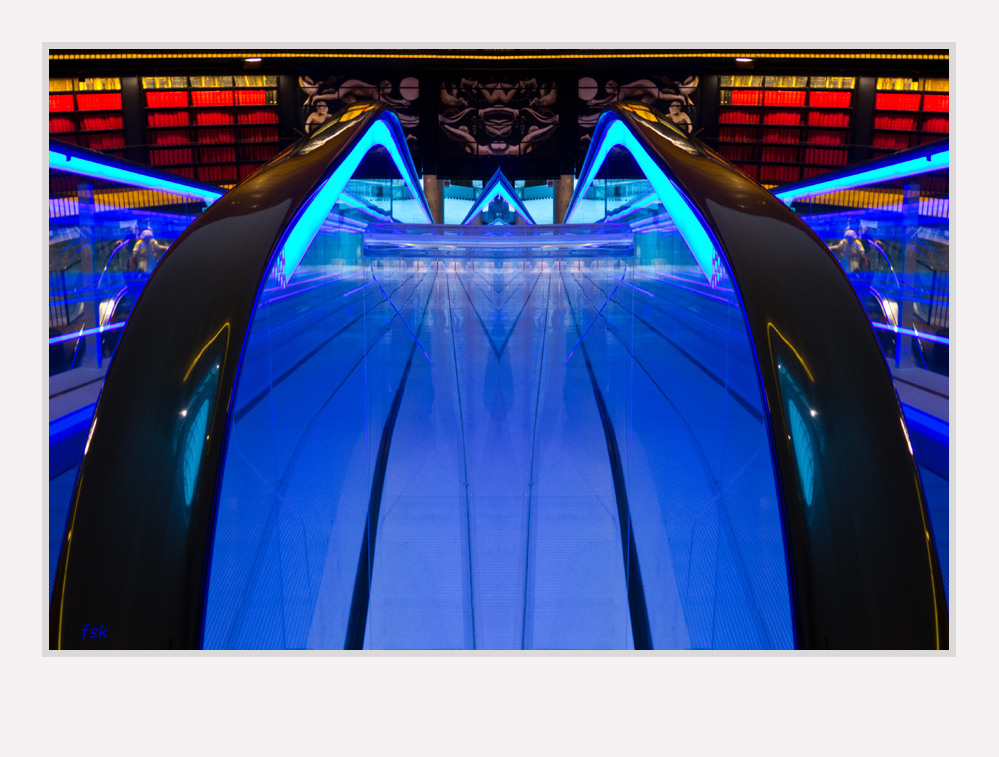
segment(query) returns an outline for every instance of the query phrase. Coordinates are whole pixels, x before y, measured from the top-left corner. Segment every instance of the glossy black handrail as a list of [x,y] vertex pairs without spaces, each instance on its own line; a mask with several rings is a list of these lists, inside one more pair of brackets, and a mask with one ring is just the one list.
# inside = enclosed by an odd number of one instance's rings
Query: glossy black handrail
[[[60,554],[50,609],[50,648],[191,649],[200,648],[215,515],[240,364],[258,296],[290,230],[370,128],[382,120],[396,145],[406,145],[397,117],[379,105],[359,104],[340,112],[320,130],[292,146],[210,206],[177,239],[153,271],[124,328],[100,396],[75,487],[67,533]],[[81,638],[83,627],[103,626],[105,638]],[[410,178],[416,176],[408,151],[402,151]]]
[[[597,147],[613,122],[621,121],[691,205],[714,238],[740,300],[756,360],[783,522],[796,645],[802,649],[945,649],[950,645],[947,606],[920,480],[895,387],[863,305],[839,263],[818,236],[782,202],[695,139],[683,136],[650,110],[616,104],[598,123],[582,175],[587,177]],[[814,455],[814,477],[799,469],[797,461],[806,445]]]

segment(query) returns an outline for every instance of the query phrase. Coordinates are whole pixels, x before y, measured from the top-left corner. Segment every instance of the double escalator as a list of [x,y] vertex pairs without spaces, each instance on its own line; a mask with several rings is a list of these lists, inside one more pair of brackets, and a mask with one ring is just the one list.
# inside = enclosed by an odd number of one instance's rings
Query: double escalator
[[[785,206],[650,113],[620,106],[600,122],[574,203],[587,206],[585,221],[630,223],[627,248],[587,236],[573,248],[561,227],[517,231],[519,242],[481,242],[502,228],[476,232],[475,253],[440,252],[462,246],[448,227],[418,227],[425,238],[388,251],[365,246],[372,205],[351,194],[350,180],[372,182],[370,165],[387,174],[395,211],[428,215],[395,117],[379,107],[351,108],[220,199],[178,237],[131,311],[89,433],[52,595],[52,647],[77,645],[69,630],[84,616],[115,630],[109,648],[302,649],[756,649],[946,646],[946,608],[919,484],[892,384],[867,316],[828,249]],[[834,335],[815,317],[832,305],[844,311]],[[627,169],[618,183],[596,164],[608,156]],[[761,256],[762,239],[781,241],[779,256]],[[615,201],[633,183],[636,202]],[[866,455],[870,469],[856,470],[856,454]]]

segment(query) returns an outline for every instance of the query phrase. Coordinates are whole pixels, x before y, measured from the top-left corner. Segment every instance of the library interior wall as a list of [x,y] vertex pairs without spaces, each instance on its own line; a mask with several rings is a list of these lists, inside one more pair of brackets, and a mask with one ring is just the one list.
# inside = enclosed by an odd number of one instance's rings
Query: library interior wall
[[[843,75],[805,68],[720,74],[693,67],[664,69],[648,65],[604,69],[588,65],[559,70],[539,66],[521,69],[359,68],[348,73],[292,68],[260,74],[243,72],[207,74],[196,69],[102,72],[101,77],[82,71],[52,69],[50,78],[50,136],[222,186],[232,186],[301,136],[319,98],[327,101],[330,112],[356,98],[380,100],[399,113],[418,171],[444,178],[485,180],[499,168],[509,179],[550,179],[579,171],[596,117],[612,101],[639,100],[667,114],[675,101],[674,121],[768,187],[795,181],[947,136],[949,129],[947,79],[938,68],[899,74],[874,70]],[[119,88],[98,91],[98,79],[120,81]]]

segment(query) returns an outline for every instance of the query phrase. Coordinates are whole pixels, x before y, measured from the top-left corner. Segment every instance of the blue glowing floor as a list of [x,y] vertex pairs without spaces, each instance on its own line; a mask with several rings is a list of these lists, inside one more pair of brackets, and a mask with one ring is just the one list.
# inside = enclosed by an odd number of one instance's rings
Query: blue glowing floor
[[622,262],[378,264],[260,308],[244,363],[220,504],[205,631],[207,648],[343,648],[359,618],[366,648],[631,648],[642,631],[656,648],[780,648],[792,645],[783,549],[765,433],[741,315],[724,292],[707,292],[676,271],[636,279]]

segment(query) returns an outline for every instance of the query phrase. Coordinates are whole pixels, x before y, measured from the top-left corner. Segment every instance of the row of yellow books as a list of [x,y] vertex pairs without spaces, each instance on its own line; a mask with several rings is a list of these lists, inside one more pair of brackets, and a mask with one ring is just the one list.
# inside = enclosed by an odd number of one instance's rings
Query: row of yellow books
[[119,91],[121,87],[120,79],[116,77],[104,78],[68,79],[49,79],[49,92],[97,91]]
[[918,79],[891,77],[878,78],[877,85],[877,90],[882,91],[911,91],[916,92],[920,91],[931,92],[949,92],[949,79]]
[[142,77],[142,85],[144,89],[203,88],[212,88],[277,87],[276,76],[252,75],[241,75],[235,76],[219,75],[211,76],[173,77]]
[[804,76],[770,76],[736,75],[736,76],[721,76],[721,87],[737,88],[750,87],[783,88],[804,89],[809,87],[813,89],[853,89],[855,85],[855,77],[835,76],[810,77]]

